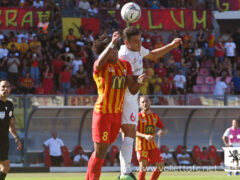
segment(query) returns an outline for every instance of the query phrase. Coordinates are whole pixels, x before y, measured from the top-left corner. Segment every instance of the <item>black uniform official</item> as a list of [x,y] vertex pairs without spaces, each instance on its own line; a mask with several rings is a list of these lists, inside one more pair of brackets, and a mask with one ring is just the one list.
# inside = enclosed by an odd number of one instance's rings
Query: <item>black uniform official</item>
[[0,101],[0,161],[8,160],[9,142],[9,131],[10,121],[13,116],[13,103],[8,100],[5,102],[1,100]]

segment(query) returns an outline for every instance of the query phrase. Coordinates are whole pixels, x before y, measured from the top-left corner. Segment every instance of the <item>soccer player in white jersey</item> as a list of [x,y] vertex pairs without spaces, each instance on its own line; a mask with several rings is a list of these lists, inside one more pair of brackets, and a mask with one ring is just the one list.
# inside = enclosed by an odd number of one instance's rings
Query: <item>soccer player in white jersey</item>
[[[135,27],[127,27],[123,32],[124,41],[124,45],[121,46],[118,54],[119,58],[127,61],[131,63],[133,75],[137,77],[139,75],[143,73],[143,63],[142,59],[144,58],[154,60],[161,57],[167,53],[171,50],[177,47],[182,44],[182,40],[179,38],[174,39],[172,42],[163,47],[152,50],[145,49],[142,45],[141,40],[141,34],[139,30]],[[130,175],[134,179],[136,179],[132,172],[130,164],[131,164],[133,145],[134,140],[136,135],[136,127],[138,123],[138,112],[139,108],[137,98],[138,100],[138,92],[136,95],[132,95],[127,88],[126,92],[123,107],[122,123],[121,130],[123,138],[121,147],[120,152],[120,162],[121,172],[120,179],[127,179]]]

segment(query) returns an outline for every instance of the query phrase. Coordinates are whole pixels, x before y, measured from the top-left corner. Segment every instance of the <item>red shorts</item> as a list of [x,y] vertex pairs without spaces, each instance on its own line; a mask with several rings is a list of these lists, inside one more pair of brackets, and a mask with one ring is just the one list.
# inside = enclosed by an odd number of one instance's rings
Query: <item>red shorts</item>
[[100,143],[105,143],[110,144],[112,143],[117,139],[121,125],[122,113],[114,114],[103,114],[93,111],[92,124],[92,136],[93,142]]
[[164,161],[161,155],[161,151],[157,148],[150,150],[143,150],[137,151],[137,157],[139,162],[143,159],[145,159],[150,163],[153,165],[156,163],[160,162],[164,162]]

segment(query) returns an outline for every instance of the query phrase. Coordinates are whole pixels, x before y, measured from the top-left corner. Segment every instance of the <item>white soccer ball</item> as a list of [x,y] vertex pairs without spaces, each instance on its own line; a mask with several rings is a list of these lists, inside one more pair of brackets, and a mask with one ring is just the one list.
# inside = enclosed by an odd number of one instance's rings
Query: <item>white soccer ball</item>
[[141,9],[139,5],[133,2],[131,2],[124,4],[124,5],[121,10],[121,16],[123,19],[125,21],[129,23],[133,23],[139,20],[141,16]]

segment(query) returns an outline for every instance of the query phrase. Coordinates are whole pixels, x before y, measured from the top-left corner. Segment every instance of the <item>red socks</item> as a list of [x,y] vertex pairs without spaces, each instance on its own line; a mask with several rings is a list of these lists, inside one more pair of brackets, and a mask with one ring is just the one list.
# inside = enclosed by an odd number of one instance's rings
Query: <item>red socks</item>
[[85,180],[99,180],[100,178],[101,173],[101,169],[103,165],[104,161],[105,160],[97,157],[96,157],[94,153],[91,156],[91,157],[88,164],[88,170],[86,175]]
[[151,180],[157,180],[159,176],[161,173],[161,171],[155,169],[152,173],[150,179]]
[[145,178],[146,172],[141,171],[140,170],[138,179],[141,180],[145,180]]

